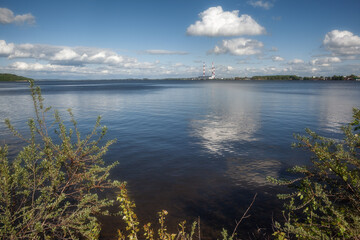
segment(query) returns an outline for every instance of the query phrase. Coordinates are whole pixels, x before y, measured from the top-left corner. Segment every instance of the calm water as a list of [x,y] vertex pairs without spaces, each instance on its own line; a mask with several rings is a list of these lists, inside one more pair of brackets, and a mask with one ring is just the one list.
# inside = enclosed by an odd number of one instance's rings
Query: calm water
[[[65,110],[71,107],[84,134],[90,130],[99,114],[103,117],[103,124],[109,127],[108,139],[116,138],[117,142],[111,148],[105,159],[108,162],[119,161],[120,165],[112,171],[112,178],[127,181],[132,198],[137,202],[137,214],[148,222],[162,209],[167,209],[170,213],[168,226],[176,229],[175,223],[184,218],[191,221],[200,216],[203,230],[211,238],[217,233],[211,230],[226,227],[231,230],[250,203],[254,194],[258,193],[257,199],[251,210],[251,217],[240,226],[243,237],[249,236],[258,228],[271,231],[272,218],[278,219],[278,211],[282,204],[274,195],[282,190],[266,182],[266,176],[282,177],[286,176],[286,169],[295,164],[307,163],[309,155],[300,150],[291,149],[291,143],[294,142],[293,133],[303,133],[306,127],[330,137],[341,137],[339,127],[351,120],[352,107],[360,107],[360,82],[244,81],[163,81],[39,81],[47,104],[61,111],[66,116]],[[34,115],[27,83],[0,83],[0,144],[11,144],[11,156],[15,154],[21,144],[19,140],[10,136],[3,123],[5,118],[10,118],[20,131],[27,132],[23,122]],[[103,233],[103,238],[110,238],[120,221],[113,216],[102,219],[105,225]],[[111,197],[113,193],[106,193]]]

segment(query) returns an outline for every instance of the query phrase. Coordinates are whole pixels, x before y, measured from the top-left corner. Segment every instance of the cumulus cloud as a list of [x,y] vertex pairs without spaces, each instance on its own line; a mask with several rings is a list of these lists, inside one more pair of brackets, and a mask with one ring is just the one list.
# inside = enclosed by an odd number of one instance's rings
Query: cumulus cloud
[[141,77],[153,75],[155,73],[159,75],[163,75],[165,71],[163,71],[159,67],[158,71],[154,71],[156,63],[145,62],[137,63],[127,63],[121,66],[105,65],[60,65],[52,63],[37,63],[21,61],[18,61],[13,63],[6,67],[0,67],[0,71],[5,71],[14,72],[18,71],[29,72],[28,74],[36,73],[41,75],[42,74],[46,74],[46,77],[53,76],[58,77],[59,75],[64,76],[85,76],[88,78],[99,76],[107,76],[111,75],[118,76],[120,75],[125,77],[134,76]]
[[356,35],[355,36],[352,32],[346,31],[334,30],[332,31],[327,33],[324,38],[323,43],[327,50],[331,51],[333,54],[338,55],[360,55],[360,37]]
[[49,65],[45,65],[38,63],[34,63],[18,62],[14,62],[14,63],[10,65],[10,68],[18,70],[32,71],[36,71],[43,70],[47,67],[51,66]]
[[2,40],[0,40],[0,56],[9,56],[14,50],[14,44],[10,43],[11,44],[7,44],[6,41]]
[[251,39],[241,38],[235,38],[237,39],[223,40],[219,46],[215,46],[213,50],[209,51],[212,53],[219,54],[223,54],[230,53],[230,54],[239,56],[242,55],[251,55],[260,54],[263,47],[263,43],[259,41]]
[[235,69],[231,66],[227,66],[227,70],[229,71],[233,71]]
[[[23,72],[27,72],[27,74],[31,74],[35,73],[40,74],[47,74],[42,76],[48,77],[53,76],[59,77],[57,76],[87,76],[92,75],[96,76],[101,75],[106,75],[110,72],[114,71],[112,68],[111,70],[106,67],[100,67],[94,68],[87,66],[79,66],[59,65],[47,63],[43,64],[44,63],[30,63],[21,61],[17,61],[9,65],[8,67],[4,68],[6,71],[15,72],[19,71]],[[119,72],[126,72],[122,68]]]
[[0,23],[3,24],[12,24],[10,23],[23,24],[25,23],[30,24],[34,24],[35,22],[35,17],[31,14],[29,13],[21,15],[14,15],[14,14],[10,9],[4,8],[0,8]]
[[283,58],[279,56],[273,56],[272,59],[274,61],[284,61],[284,58]]
[[69,47],[49,45],[39,44],[21,44],[7,43],[3,40],[0,40],[0,56],[10,58],[8,59],[25,58],[49,61],[50,63],[54,63],[60,65],[73,65],[96,64],[123,65],[127,64],[136,63],[137,59],[122,56],[110,50],[105,49],[82,47]]
[[296,59],[296,58],[288,62],[288,64],[293,65],[299,64],[303,64],[305,62],[301,59]]
[[341,59],[337,57],[326,57],[324,58],[317,58],[312,60],[311,63],[313,65],[322,66],[326,67],[331,65],[333,63],[340,63],[341,61]]
[[157,65],[157,63],[147,62],[140,62],[135,58],[120,55],[108,49],[104,49],[87,47],[73,47],[38,44],[20,44],[8,43],[4,40],[0,40],[0,57],[6,57],[11,61],[19,59],[23,60],[13,62],[6,67],[0,67],[1,71],[26,71],[56,74],[87,75],[92,74],[97,75],[102,74],[106,75],[119,74],[126,75],[139,74],[140,76],[147,71],[151,72]]
[[184,55],[188,54],[188,52],[180,51],[175,51],[163,50],[157,49],[153,49],[151,50],[146,50],[145,53],[153,55]]
[[271,2],[259,0],[258,1],[250,0],[252,1],[248,1],[248,5],[249,4],[254,7],[258,7],[263,8],[267,10],[273,7],[273,4]]
[[258,24],[251,16],[244,14],[239,16],[239,10],[229,11],[224,11],[220,5],[216,7],[211,7],[204,11],[199,14],[200,20],[191,25],[187,29],[187,34],[191,35],[202,36],[229,36],[252,35],[258,35],[266,33],[265,28]]
[[150,62],[141,62],[134,58],[120,55],[112,50],[108,49],[85,47],[74,47],[50,45],[38,44],[20,44],[8,43],[4,40],[0,40],[0,58],[7,58],[8,62],[7,66],[0,65],[0,72],[10,72],[24,74],[34,77],[44,78],[57,78],[61,77],[70,78],[129,78],[127,77],[136,78],[151,77],[155,78],[164,77],[191,77],[199,75],[200,68],[187,65],[179,62],[162,64],[158,61]]
[[55,54],[52,58],[52,60],[59,61],[65,61],[72,60],[79,57],[79,53],[78,55],[74,50],[67,48],[65,48]]
[[351,73],[357,73],[360,68],[360,63],[356,62],[352,63],[342,64],[342,59],[335,57],[324,57],[320,58],[316,58],[309,62],[299,61],[292,61],[297,63],[275,66],[265,66],[263,67],[259,66],[255,67],[253,66],[242,68],[237,71],[237,75],[244,76],[267,75],[284,75],[313,76],[320,76],[343,75],[347,75]]

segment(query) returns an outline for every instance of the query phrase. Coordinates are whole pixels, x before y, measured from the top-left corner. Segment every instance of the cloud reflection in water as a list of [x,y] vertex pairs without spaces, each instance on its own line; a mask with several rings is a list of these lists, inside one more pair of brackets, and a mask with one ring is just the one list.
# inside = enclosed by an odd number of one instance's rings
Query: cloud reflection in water
[[206,119],[193,121],[192,125],[195,131],[194,132],[200,139],[200,144],[206,149],[215,154],[221,155],[225,152],[236,152],[233,148],[233,143],[240,141],[255,141],[256,139],[253,135],[259,127],[255,124],[257,123],[250,117],[252,116],[240,115],[239,116],[227,117],[214,116]]
[[208,114],[204,115],[201,119],[196,119],[192,120],[191,125],[193,135],[199,139],[199,144],[211,153],[213,154],[222,155],[225,153],[233,153],[239,151],[234,148],[234,144],[244,141],[248,142],[256,140],[255,134],[261,125],[259,113],[259,101],[249,88],[248,86],[240,85],[223,88],[216,84],[216,89],[212,89],[208,104],[209,109]]

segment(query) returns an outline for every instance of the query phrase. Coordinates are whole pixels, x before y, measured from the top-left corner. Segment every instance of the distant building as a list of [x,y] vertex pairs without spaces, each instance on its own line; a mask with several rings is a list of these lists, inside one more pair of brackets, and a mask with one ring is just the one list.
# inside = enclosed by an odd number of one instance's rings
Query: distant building
[[213,61],[212,64],[212,72],[211,76],[205,75],[206,71],[205,67],[205,63],[203,63],[203,75],[196,78],[197,79],[202,80],[213,79],[217,78],[215,76],[215,69]]
[[215,79],[215,69],[213,61],[212,63],[212,73],[211,77],[208,78],[210,79]]

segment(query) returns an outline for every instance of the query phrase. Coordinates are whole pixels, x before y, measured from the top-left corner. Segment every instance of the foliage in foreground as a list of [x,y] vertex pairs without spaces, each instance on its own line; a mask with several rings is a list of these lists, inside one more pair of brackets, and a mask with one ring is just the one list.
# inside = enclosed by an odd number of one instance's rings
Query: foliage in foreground
[[[186,230],[186,220],[178,224],[178,231],[175,233],[169,233],[168,228],[167,230],[165,219],[168,213],[165,209],[158,213],[158,224],[156,232],[150,223],[145,224],[142,229],[139,227],[140,223],[135,211],[136,204],[129,198],[127,190],[124,185],[121,190],[117,199],[120,203],[120,214],[123,218],[124,222],[126,223],[126,227],[122,230],[118,230],[118,240],[136,240],[140,239],[153,240],[157,239],[162,240],[201,240],[200,218],[199,216],[198,220],[193,222],[189,231]],[[221,233],[222,240],[236,240],[237,230],[238,227],[244,219],[250,217],[247,214],[250,209],[255,201],[257,194],[255,194],[251,203],[241,218],[237,223],[231,235],[224,228]]]
[[293,193],[289,194],[279,195],[279,198],[288,200],[285,206],[284,216],[286,220],[282,227],[279,223],[276,223],[277,231],[273,234],[279,239],[286,239],[290,238],[305,239],[360,239],[360,160],[359,156],[360,150],[360,109],[353,109],[353,122],[342,128],[345,137],[343,141],[338,141],[320,136],[308,129],[306,129],[308,136],[296,136],[299,142],[294,146],[310,150],[313,154],[311,167],[300,166],[296,166],[290,171],[302,177],[292,181],[271,179],[270,180],[279,184],[287,185],[294,189]]
[[[30,82],[31,91],[35,112],[35,119],[30,119],[28,123],[30,130],[30,137],[26,138],[16,131],[7,118],[6,123],[14,135],[24,140],[27,144],[14,160],[8,161],[7,156],[7,146],[0,147],[0,239],[95,239],[99,237],[100,226],[95,214],[107,214],[102,209],[107,206],[112,205],[112,201],[99,198],[97,192],[107,188],[119,187],[121,183],[108,180],[109,172],[117,163],[105,167],[102,158],[110,145],[115,141],[109,141],[102,146],[98,146],[106,132],[106,126],[100,129],[100,118],[98,118],[91,134],[82,139],[71,111],[69,111],[72,124],[72,128],[67,129],[58,112],[54,113],[55,120],[49,127],[44,118],[51,108],[45,108],[40,89]],[[49,132],[55,130],[58,137],[55,142],[50,136]]]
[[[129,198],[127,190],[124,186],[121,190],[117,199],[120,203],[121,212],[120,213],[126,225],[124,231],[118,230],[118,239],[123,240],[127,239],[132,240],[142,239],[153,240],[157,239],[166,240],[190,240],[194,239],[196,227],[198,226],[198,234],[197,239],[201,239],[200,234],[200,228],[197,221],[193,222],[190,232],[186,232],[186,221],[181,222],[179,225],[179,229],[178,233],[169,233],[166,226],[165,221],[166,216],[168,213],[165,209],[158,213],[159,217],[158,219],[159,225],[157,232],[155,232],[150,223],[145,224],[142,229],[139,228],[140,223],[134,211],[135,209],[135,203]],[[141,235],[140,230],[142,230],[142,234]]]

